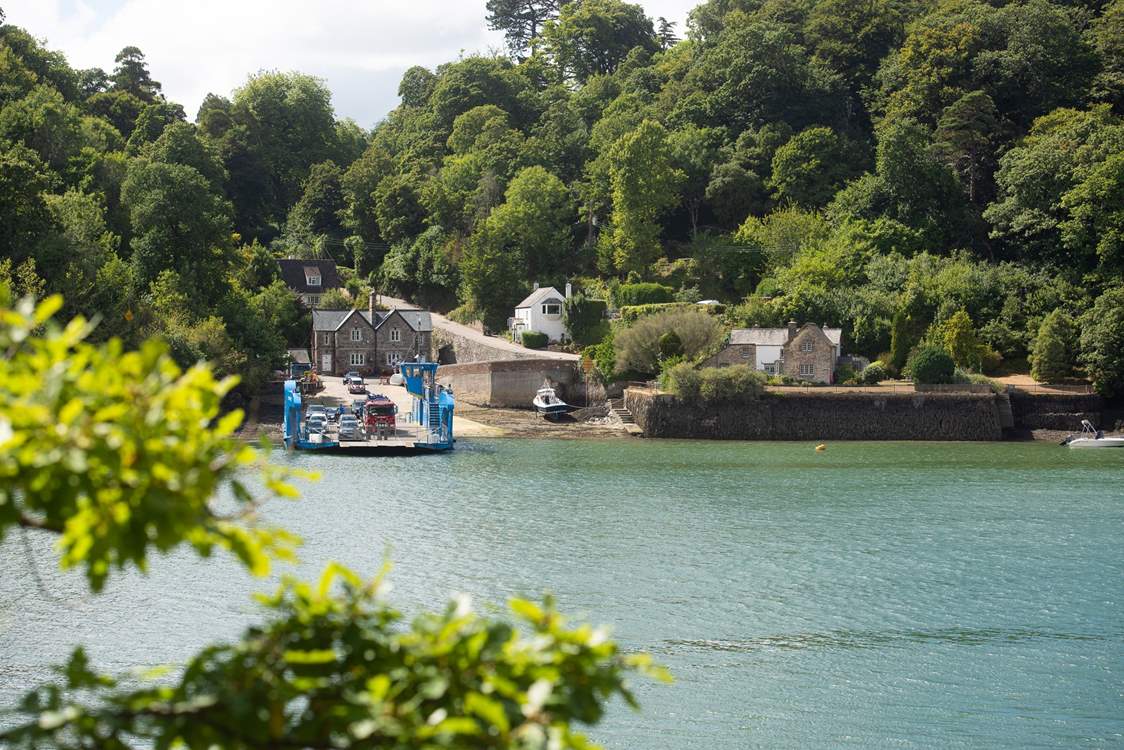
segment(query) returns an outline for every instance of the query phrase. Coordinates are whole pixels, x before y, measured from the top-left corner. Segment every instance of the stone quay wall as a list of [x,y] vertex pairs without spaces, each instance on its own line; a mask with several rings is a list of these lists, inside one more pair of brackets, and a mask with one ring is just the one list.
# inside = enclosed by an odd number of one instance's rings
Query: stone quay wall
[[993,394],[955,393],[820,393],[766,394],[759,399],[701,404],[686,403],[674,396],[643,389],[629,388],[625,393],[625,404],[646,436],[661,438],[816,441],[823,440],[889,440],[994,441],[1002,439],[1003,432],[997,399]]
[[512,408],[531,408],[534,396],[545,380],[557,389],[559,396],[574,403],[583,403],[584,389],[578,362],[554,359],[511,359],[499,361],[477,362],[439,366],[437,373],[437,382],[452,389],[455,398],[477,406]]
[[[1095,394],[1029,393],[1024,391],[1014,390],[1009,393],[1016,430],[1029,430],[1081,431],[1081,420],[1087,419],[1100,428],[1104,418],[1105,404],[1103,398]],[[1105,425],[1105,429],[1112,429],[1113,425]]]

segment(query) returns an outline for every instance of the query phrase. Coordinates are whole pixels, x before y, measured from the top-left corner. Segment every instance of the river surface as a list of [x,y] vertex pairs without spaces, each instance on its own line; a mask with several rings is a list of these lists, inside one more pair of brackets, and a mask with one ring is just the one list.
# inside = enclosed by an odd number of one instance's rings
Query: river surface
[[[590,734],[612,750],[730,750],[746,748],[1017,748],[1124,747],[1124,451],[1079,452],[1041,444],[838,443],[817,454],[811,445],[651,441],[462,440],[453,454],[410,458],[357,458],[303,455],[277,458],[324,474],[297,502],[272,502],[265,516],[304,537],[299,573],[311,578],[333,558],[368,574],[391,558],[392,603],[408,613],[442,606],[451,592],[469,592],[480,605],[551,590],[565,612],[610,625],[626,648],[647,650],[673,671],[673,686],[637,680],[641,713],[618,706]],[[184,553],[153,561],[151,574],[117,576],[98,597],[87,593],[80,577],[54,571],[49,541],[16,535],[0,546],[0,702],[6,706],[79,643],[86,644],[99,667],[112,671],[179,661],[208,641],[232,638],[258,615],[249,593],[271,587],[225,559],[202,561]]]

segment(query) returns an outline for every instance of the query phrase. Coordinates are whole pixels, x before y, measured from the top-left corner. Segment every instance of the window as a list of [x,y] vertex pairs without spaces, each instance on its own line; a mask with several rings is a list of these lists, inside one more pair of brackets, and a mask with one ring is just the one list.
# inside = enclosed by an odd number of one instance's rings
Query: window
[[388,352],[386,355],[386,363],[389,367],[397,364],[402,361],[402,355],[397,352]]
[[808,376],[814,376],[814,364],[801,364],[799,367],[799,373],[801,377]]
[[561,305],[554,303],[542,304],[542,311],[544,315],[553,316],[561,316]]
[[307,295],[308,305],[314,307],[320,305],[320,295]]
[[321,275],[319,269],[314,267],[304,267],[304,271],[305,273],[307,286],[314,287],[321,287]]
[[349,364],[352,366],[361,366],[365,365],[365,354],[361,352],[351,352],[349,356]]
[[389,335],[389,340],[394,343],[397,343],[401,341],[401,333],[400,329],[396,328],[391,328]]
[[776,375],[776,367],[775,363],[764,364],[764,372],[770,375]]
[[812,352],[814,348],[814,343],[811,339],[807,339],[801,343],[800,350],[802,352]]
[[741,347],[740,354],[741,358],[746,359],[751,359],[751,351],[749,347]]
[[331,343],[331,333],[322,333],[322,344],[328,347]]
[[351,341],[356,342],[362,341],[362,332],[360,328],[356,327],[356,328],[351,329]]

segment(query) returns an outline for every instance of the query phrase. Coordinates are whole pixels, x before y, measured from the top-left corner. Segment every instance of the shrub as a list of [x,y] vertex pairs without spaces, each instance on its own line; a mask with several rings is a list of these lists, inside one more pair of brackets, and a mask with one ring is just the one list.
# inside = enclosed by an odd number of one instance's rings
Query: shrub
[[660,348],[660,337],[669,332],[675,332],[681,343],[683,356],[691,360],[721,343],[725,333],[718,320],[704,312],[692,309],[665,312],[639,320],[635,324],[616,333],[614,343],[616,354],[615,368],[617,372],[632,371],[643,374],[656,374],[659,370]]
[[876,385],[887,378],[889,373],[885,364],[879,360],[868,365],[861,373],[861,382],[865,385]]
[[918,348],[910,356],[906,366],[906,371],[915,383],[928,384],[945,384],[953,382],[955,364],[951,356],[941,347],[927,345]]
[[681,363],[668,368],[663,379],[665,389],[682,399],[691,402],[700,402],[741,400],[757,398],[763,393],[767,379],[764,374],[746,365],[735,365],[719,368],[708,368],[696,369],[687,363]]
[[541,349],[546,347],[549,341],[547,334],[536,331],[528,330],[522,332],[521,339],[522,345],[527,348],[536,349]]
[[1098,392],[1106,396],[1112,396],[1124,389],[1124,288],[1115,288],[1097,298],[1092,308],[1081,318],[1080,359]]
[[658,341],[659,352],[661,361],[665,361],[672,358],[682,358],[683,354],[683,344],[680,338],[673,329],[661,335]]
[[615,300],[618,307],[637,305],[673,302],[674,298],[674,291],[672,287],[651,282],[623,284],[617,288]]
[[834,375],[834,382],[841,384],[850,384],[849,381],[854,381],[858,374],[854,368],[848,364],[841,364],[836,367]]
[[568,332],[573,341],[580,346],[587,346],[601,341],[608,332],[608,323],[605,319],[605,312],[608,304],[603,300],[590,299],[579,293],[565,300],[563,307],[564,323]]
[[1076,327],[1072,318],[1060,309],[1055,309],[1043,319],[1033,344],[1030,359],[1032,377],[1039,382],[1057,382],[1070,376],[1073,370],[1074,354],[1074,344],[1077,337]]
[[598,344],[586,347],[582,352],[583,356],[589,359],[594,363],[596,370],[603,380],[608,381],[614,379],[615,367],[615,351],[611,329],[609,335]]

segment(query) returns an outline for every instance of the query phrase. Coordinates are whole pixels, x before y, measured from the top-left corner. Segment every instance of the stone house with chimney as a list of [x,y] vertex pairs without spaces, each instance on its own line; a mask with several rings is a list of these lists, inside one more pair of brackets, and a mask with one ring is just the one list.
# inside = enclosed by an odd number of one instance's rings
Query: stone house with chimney
[[841,328],[824,328],[812,323],[801,326],[792,320],[786,328],[753,328],[733,330],[723,349],[703,362],[703,366],[720,367],[735,364],[747,364],[769,375],[785,375],[795,379],[828,384],[833,383],[835,369],[841,354]]
[[391,371],[398,363],[418,358],[428,361],[432,358],[432,321],[428,311],[413,309],[392,309],[388,311],[375,311],[372,304],[368,310],[314,310],[312,324],[312,363],[317,372],[323,375],[340,375],[353,370],[369,376]]

